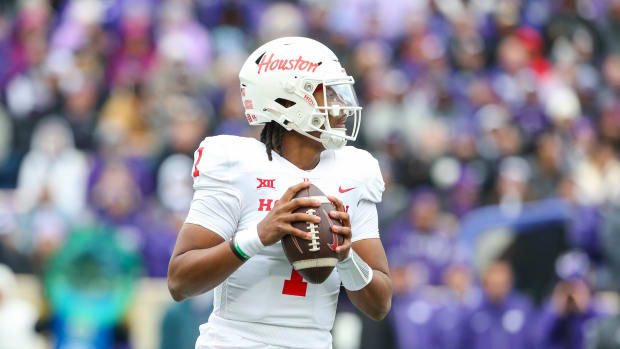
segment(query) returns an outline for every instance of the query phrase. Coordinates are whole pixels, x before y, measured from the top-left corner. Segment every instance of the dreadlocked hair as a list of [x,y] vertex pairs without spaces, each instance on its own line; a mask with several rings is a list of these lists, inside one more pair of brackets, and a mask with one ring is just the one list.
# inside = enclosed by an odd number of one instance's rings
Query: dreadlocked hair
[[275,121],[270,121],[269,123],[265,124],[261,132],[260,141],[265,144],[268,157],[269,160],[272,161],[272,150],[276,149],[280,154],[282,150],[282,140],[285,133],[286,129]]

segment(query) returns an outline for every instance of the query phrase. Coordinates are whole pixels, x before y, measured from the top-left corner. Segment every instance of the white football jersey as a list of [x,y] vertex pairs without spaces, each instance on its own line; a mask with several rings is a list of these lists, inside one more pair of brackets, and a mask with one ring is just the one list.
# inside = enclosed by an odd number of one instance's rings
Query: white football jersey
[[[379,237],[377,217],[375,204],[380,201],[384,186],[378,163],[367,151],[348,146],[337,150],[323,151],[319,163],[314,169],[306,171],[296,167],[273,151],[273,161],[268,160],[264,144],[252,138],[229,136],[206,137],[195,153],[193,173],[195,194],[186,222],[200,225],[213,231],[228,241],[237,232],[261,221],[289,187],[304,181],[310,181],[328,195],[333,195],[341,200],[351,217],[353,241]],[[277,346],[299,348],[331,348],[331,333],[341,283],[336,268],[325,282],[318,284],[307,283],[292,267],[285,256],[280,241],[247,261],[214,290],[214,310],[206,326],[215,331],[220,328],[256,342]]]

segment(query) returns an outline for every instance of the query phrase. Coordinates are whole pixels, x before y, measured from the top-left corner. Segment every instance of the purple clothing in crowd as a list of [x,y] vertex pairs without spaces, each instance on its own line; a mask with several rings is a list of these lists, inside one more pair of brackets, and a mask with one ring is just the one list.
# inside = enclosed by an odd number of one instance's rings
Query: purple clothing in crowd
[[390,317],[399,348],[441,348],[445,349],[458,348],[462,340],[462,333],[461,328],[467,313],[466,308],[461,305],[446,292],[431,288],[428,288],[411,295],[394,298]]
[[464,262],[464,255],[456,238],[439,231],[426,232],[416,231],[406,220],[402,219],[394,224],[389,230],[389,236],[386,245],[386,251],[391,266],[396,267],[415,264],[417,269],[418,276],[423,276],[422,284],[437,285],[441,284],[443,274],[447,267],[456,263]]
[[571,220],[567,231],[568,235],[568,240],[573,247],[581,249],[586,252],[591,259],[597,261],[601,258],[602,249],[600,234],[602,220],[602,216],[599,207],[595,206],[573,206],[572,211]]
[[499,348],[506,349],[513,349],[532,348],[534,343],[534,328],[533,324],[534,314],[534,309],[529,299],[515,292],[511,292],[501,304],[495,304],[486,298],[470,312],[462,326],[463,338],[462,348],[477,349]]
[[580,349],[585,348],[586,343],[585,338],[588,321],[595,318],[599,315],[590,307],[584,313],[574,313],[562,315],[555,311],[549,302],[544,308],[539,318],[537,336],[540,349]]

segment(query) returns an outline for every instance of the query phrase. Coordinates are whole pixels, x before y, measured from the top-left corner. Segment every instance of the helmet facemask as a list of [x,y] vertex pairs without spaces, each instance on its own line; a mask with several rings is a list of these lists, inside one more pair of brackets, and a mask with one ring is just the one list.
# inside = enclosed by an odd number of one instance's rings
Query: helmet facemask
[[[336,149],[345,145],[347,141],[354,141],[357,137],[359,130],[362,109],[359,105],[353,86],[354,80],[349,76],[344,78],[306,82],[304,84],[306,90],[309,89],[313,91],[312,98],[315,104],[314,110],[305,125],[294,125],[293,129],[321,143],[327,149]],[[330,122],[330,115],[337,124],[332,126]],[[313,136],[310,132],[316,132],[320,133],[320,137]],[[318,94],[320,101],[316,100],[315,95],[318,91],[322,92]]]

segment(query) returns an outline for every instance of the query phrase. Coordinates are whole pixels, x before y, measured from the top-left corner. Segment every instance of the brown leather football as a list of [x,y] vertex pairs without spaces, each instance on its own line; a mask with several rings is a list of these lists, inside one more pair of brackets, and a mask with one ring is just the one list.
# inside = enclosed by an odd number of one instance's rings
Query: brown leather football
[[293,226],[301,230],[311,233],[313,236],[313,240],[307,240],[288,235],[282,238],[282,246],[286,256],[296,271],[300,273],[306,281],[316,284],[324,282],[329,276],[338,261],[338,257],[335,249],[343,243],[343,239],[342,235],[336,234],[331,230],[331,225],[342,225],[340,221],[333,219],[329,216],[329,212],[336,210],[335,206],[319,188],[312,184],[309,187],[298,192],[295,198],[312,197],[322,202],[321,207],[301,207],[294,212],[303,212],[321,217],[320,223],[316,224],[312,222],[294,222]]

